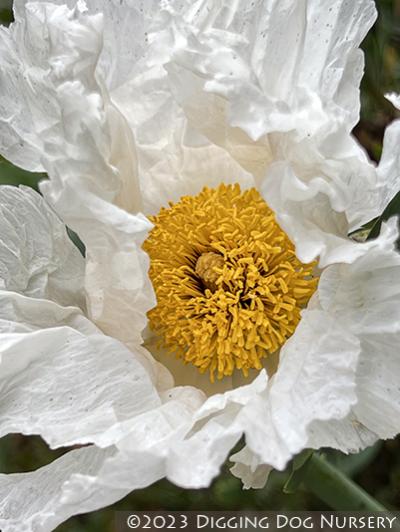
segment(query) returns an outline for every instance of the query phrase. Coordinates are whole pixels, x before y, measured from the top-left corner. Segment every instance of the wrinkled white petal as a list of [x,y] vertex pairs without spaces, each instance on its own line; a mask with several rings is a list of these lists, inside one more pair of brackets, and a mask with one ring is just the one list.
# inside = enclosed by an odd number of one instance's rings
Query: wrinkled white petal
[[[204,487],[217,474],[222,463],[235,443],[244,433],[249,452],[257,456],[258,465],[264,464],[282,470],[291,458],[307,446],[309,439],[308,429],[315,420],[339,420],[347,416],[356,401],[355,388],[355,372],[360,349],[358,340],[339,325],[326,313],[320,310],[308,310],[304,315],[294,335],[285,345],[281,352],[281,360],[277,372],[269,382],[264,371],[249,385],[240,387],[232,391],[210,397],[196,413],[197,422],[186,439],[176,444],[174,468],[169,470],[169,477],[173,482],[186,487]],[[245,476],[250,484],[250,477],[239,465],[240,474]],[[263,467],[259,472],[259,483],[267,469]]]
[[235,464],[230,470],[232,474],[242,480],[244,490],[245,489],[260,489],[264,487],[267,482],[272,469],[272,467],[262,463],[261,464],[258,456],[251,452],[249,448],[245,446],[242,450],[230,457],[230,461],[234,462]]
[[[381,213],[399,191],[400,187],[400,152],[399,148],[400,142],[400,120],[396,120],[386,128],[384,136],[382,154],[377,171],[379,182],[381,190],[380,207]],[[397,100],[391,100],[400,110],[400,96],[397,96]]]
[[189,434],[182,441],[177,441],[171,450],[167,477],[175,483],[187,488],[195,488],[206,487],[219,472],[230,451],[240,438],[246,425],[241,421],[247,417],[248,409],[255,397],[266,390],[268,382],[266,372],[262,371],[252,383],[222,394],[216,394],[209,398],[203,404],[195,413],[194,420],[195,422]]
[[[126,495],[128,491],[115,485],[104,484],[99,477],[99,473],[104,465],[105,461],[115,455],[115,449],[111,448],[103,450],[95,447],[88,447],[69,452],[49,465],[31,473],[0,475],[0,527],[3,532],[49,532],[62,522],[73,515],[97,509],[112,503]],[[85,496],[78,500],[71,498],[71,493],[77,492],[79,488]]]
[[[141,250],[141,244],[151,226],[143,215],[132,215],[141,205],[137,175],[136,155],[131,131],[122,115],[111,103],[104,85],[96,74],[97,64],[103,49],[103,14],[87,12],[83,1],[70,7],[42,2],[18,3],[16,22],[8,29],[1,29],[2,42],[11,58],[2,71],[10,93],[20,107],[12,117],[0,112],[7,130],[1,138],[12,140],[16,135],[35,148],[40,157],[40,164],[48,173],[51,179],[43,184],[42,192],[69,226],[79,234],[87,249],[86,289],[90,314],[103,330],[133,346],[140,341],[140,332],[146,324],[145,312],[154,305],[154,295],[147,275],[148,259]],[[23,146],[15,152],[5,147],[0,146],[4,154],[14,162],[31,169],[37,169],[29,159],[30,155]],[[127,276],[135,280],[134,284],[127,280]],[[22,160],[26,152],[29,160]]]
[[227,115],[226,102],[219,96],[204,91],[204,79],[199,79],[192,71],[182,69],[174,62],[166,65],[174,97],[183,109],[190,125],[211,141],[214,145],[223,147],[245,170],[251,173],[254,177],[259,179],[264,176],[268,164],[273,160],[273,153],[268,138],[255,142],[242,130],[229,125]]
[[177,442],[183,440],[193,425],[196,411],[201,407],[205,400],[204,394],[194,387],[184,386],[171,389],[161,393],[163,404],[158,408],[145,412],[134,419],[128,420],[124,425],[125,435],[117,444],[118,448],[124,452],[133,455],[133,468],[136,461],[134,455],[141,452],[163,457],[167,464],[170,459]]
[[159,397],[144,366],[145,362],[140,353],[134,354],[117,341],[102,334],[73,307],[65,308],[49,301],[28,298],[11,292],[0,292],[0,328],[1,332],[0,357],[0,435],[15,432],[30,434],[39,434],[53,447],[94,442],[104,447],[119,439],[124,433],[121,428],[121,423],[160,405]]
[[379,436],[370,430],[359,421],[353,411],[348,416],[341,420],[316,421],[311,424],[308,431],[309,432],[308,447],[314,449],[319,449],[325,447],[337,449],[345,453],[357,453],[366,448],[372,445],[378,441]]
[[338,151],[333,150],[328,140],[318,147],[313,139],[297,144],[284,143],[279,145],[278,149],[280,161],[270,165],[261,186],[261,190],[266,201],[276,212],[278,221],[296,245],[297,254],[306,262],[319,256],[321,266],[336,262],[350,262],[369,249],[371,244],[366,244],[364,248],[356,246],[347,236],[373,219],[379,217],[400,188],[400,163],[398,146],[400,139],[400,121],[396,120],[386,129],[381,160],[377,168],[367,161],[360,148],[350,137],[345,145],[343,141]]
[[398,354],[398,346],[400,338],[400,324],[398,318],[400,310],[400,291],[398,281],[400,270],[400,256],[394,249],[396,239],[398,235],[396,219],[387,224],[392,227],[393,235],[391,239],[386,241],[381,237],[382,244],[357,260],[353,264],[332,266],[323,273],[320,280],[319,297],[322,306],[340,323],[349,331],[360,339],[361,353],[357,369],[357,402],[353,410],[357,421],[381,438],[391,438],[400,431],[400,389],[398,383],[398,376],[400,369],[400,362]]
[[161,206],[168,206],[169,201],[176,201],[183,195],[198,193],[204,186],[215,187],[222,181],[239,183],[244,189],[254,185],[252,177],[223,149],[211,142],[198,131],[191,127],[182,110],[176,102],[171,91],[166,73],[162,65],[155,64],[150,70],[146,61],[141,61],[131,73],[132,79],[111,92],[112,101],[124,115],[135,134],[135,140],[139,166],[139,176],[144,212],[149,213],[157,213]]
[[[154,296],[147,274],[147,258],[141,250],[141,244],[151,226],[143,216],[128,214],[138,209],[141,203],[137,180],[135,151],[131,132],[123,117],[110,102],[106,92],[95,76],[96,65],[102,49],[103,19],[101,14],[88,14],[81,3],[69,11],[67,7],[37,2],[27,4],[24,11],[25,23],[32,25],[32,31],[38,40],[45,30],[47,38],[40,45],[40,55],[46,65],[45,78],[48,85],[42,96],[50,94],[54,107],[52,126],[41,133],[43,152],[42,162],[51,179],[42,185],[42,191],[68,225],[78,233],[86,246],[87,254],[86,288],[90,315],[104,331],[124,341],[131,346],[137,344],[146,321],[145,313],[154,303]],[[19,32],[24,24],[22,19],[10,31]],[[21,41],[14,45],[23,46]]]
[[[398,133],[388,131],[381,171],[377,172],[349,135],[359,116],[359,83],[363,68],[363,58],[358,46],[376,17],[374,3],[368,0],[361,0],[349,3],[341,0],[328,3],[258,1],[220,4],[200,2],[197,8],[180,14],[174,13],[174,53],[167,67],[174,96],[183,108],[190,123],[215,144],[224,147],[256,180],[264,190],[267,203],[270,198],[271,179],[285,179],[287,183],[278,202],[272,198],[279,221],[295,218],[301,235],[288,231],[290,236],[308,246],[314,259],[321,250],[327,257],[321,263],[340,261],[347,235],[381,214],[398,189],[398,162],[394,148]],[[294,206],[286,199],[292,189],[299,193]],[[329,249],[338,244],[341,250],[331,257]],[[287,173],[294,173],[290,180]]]
[[[349,132],[358,120],[359,106],[359,85],[363,68],[363,55],[357,48],[376,17],[374,3],[368,0],[323,2],[311,2],[262,0],[249,2],[199,2],[195,9],[189,9],[179,17],[176,13],[175,50],[170,68],[172,82],[175,86],[177,95],[199,130],[212,134],[226,124],[241,128],[254,141],[269,133],[294,130],[298,139],[317,134],[325,136],[343,128]],[[192,113],[201,92],[221,95],[226,101],[205,94],[201,101],[206,101],[207,116],[212,120],[210,109],[214,110],[214,120],[203,125],[201,112]],[[219,141],[226,145],[235,138],[230,136]]]
[[141,416],[133,424],[130,420],[125,422],[125,437],[118,442],[119,449],[112,447],[101,450],[93,446],[73,451],[34,473],[11,475],[0,475],[0,524],[5,532],[17,532],[23,522],[27,531],[38,532],[45,532],[75,513],[88,512],[115,502],[134,489],[140,489],[167,475],[175,442],[183,438],[192,424],[193,414],[204,400],[197,390],[186,387],[168,392],[161,407]]
[[[43,171],[41,156],[43,145],[40,136],[41,131],[51,126],[53,119],[53,107],[52,98],[45,101],[41,96],[46,84],[40,68],[37,63],[41,63],[40,56],[35,57],[31,55],[32,65],[30,71],[30,84],[31,90],[27,91],[24,76],[26,68],[14,44],[14,40],[20,40],[24,31],[28,49],[37,49],[37,37],[33,35],[28,25],[23,23],[12,36],[9,30],[2,26],[0,28],[0,54],[2,59],[0,69],[0,85],[2,89],[2,97],[0,101],[0,151],[8,159],[17,165],[31,171]],[[35,109],[35,114],[26,111],[31,108]]]
[[300,179],[289,164],[283,162],[272,165],[269,173],[263,184],[262,191],[267,202],[276,212],[277,220],[296,246],[296,253],[302,262],[309,262],[319,256],[321,268],[331,263],[350,262],[370,249],[380,245],[380,241],[371,241],[360,244],[347,236],[351,228],[346,215],[346,209],[350,206],[351,202],[358,203],[357,190],[361,190],[362,198],[365,192],[355,184],[361,185],[357,177],[354,185],[348,186],[340,181],[330,182],[322,176],[318,176],[305,180]]
[[84,284],[84,259],[69,238],[64,225],[39,194],[28,188],[7,187],[3,186],[0,191],[0,288],[18,292],[31,297],[49,299],[64,305],[73,305],[85,309],[83,288]]
[[281,360],[277,372],[271,380],[271,387],[268,399],[268,406],[257,403],[252,418],[252,429],[246,433],[246,442],[250,449],[262,458],[264,462],[282,470],[289,458],[307,446],[309,425],[316,420],[333,420],[345,417],[356,400],[355,389],[355,372],[360,349],[358,339],[346,331],[324,312],[317,309],[306,311],[293,336],[286,343],[281,351]]

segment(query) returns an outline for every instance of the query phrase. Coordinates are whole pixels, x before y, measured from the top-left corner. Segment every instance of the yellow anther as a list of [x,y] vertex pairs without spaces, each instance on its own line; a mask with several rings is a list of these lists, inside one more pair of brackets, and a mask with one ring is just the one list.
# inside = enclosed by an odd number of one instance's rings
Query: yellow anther
[[230,375],[238,368],[246,377],[250,369],[262,369],[261,359],[278,350],[294,331],[300,319],[300,312],[315,290],[318,280],[313,276],[314,264],[303,265],[296,257],[293,244],[275,221],[274,215],[256,190],[252,189],[241,192],[239,185],[221,185],[216,189],[205,188],[198,196],[184,196],[179,202],[161,210],[158,215],[151,218],[155,226],[143,246],[151,260],[150,274],[159,304],[149,312],[150,324],[167,348],[188,363],[192,363],[202,372],[209,371],[211,380]]

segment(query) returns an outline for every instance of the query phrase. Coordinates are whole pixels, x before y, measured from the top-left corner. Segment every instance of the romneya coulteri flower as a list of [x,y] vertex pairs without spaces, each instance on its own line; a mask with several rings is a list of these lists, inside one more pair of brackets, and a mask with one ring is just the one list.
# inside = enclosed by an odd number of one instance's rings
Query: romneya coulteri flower
[[[30,171],[47,171],[49,179],[41,184],[42,197],[27,188],[0,188],[0,312],[1,348],[0,433],[39,434],[52,448],[76,447],[36,472],[0,476],[0,525],[3,531],[50,530],[72,514],[95,510],[165,476],[182,487],[207,487],[242,436],[243,448],[232,457],[234,474],[248,487],[262,487],[271,468],[282,469],[301,449],[328,446],[352,453],[400,431],[399,288],[400,257],[395,250],[397,223],[390,219],[377,239],[360,242],[348,236],[381,213],[399,188],[400,123],[395,121],[386,132],[382,160],[376,168],[350,134],[359,117],[359,86],[364,60],[358,46],[375,19],[375,4],[369,0],[302,1],[245,0],[147,1],[28,2],[15,0],[15,24],[0,30],[0,147],[4,157]],[[78,234],[86,248],[85,259],[68,238],[65,224]],[[399,106],[398,96],[390,95],[393,104]]]

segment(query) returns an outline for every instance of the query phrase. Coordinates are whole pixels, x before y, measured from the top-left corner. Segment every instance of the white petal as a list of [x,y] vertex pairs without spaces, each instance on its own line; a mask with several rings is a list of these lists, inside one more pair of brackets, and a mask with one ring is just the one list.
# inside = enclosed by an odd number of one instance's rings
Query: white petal
[[[18,143],[20,138],[40,154],[40,163],[50,176],[50,182],[43,183],[42,191],[66,224],[78,233],[86,246],[87,254],[86,288],[89,313],[104,331],[135,347],[140,340],[140,333],[146,323],[146,311],[154,305],[155,299],[147,274],[148,260],[140,246],[151,226],[144,217],[127,214],[136,211],[141,207],[135,150],[131,131],[124,118],[110,101],[110,97],[97,72],[97,64],[103,49],[103,17],[101,13],[90,14],[82,1],[70,7],[44,2],[30,2],[17,5],[17,21],[9,29],[1,29],[2,43],[10,57],[2,72],[11,97],[17,101],[3,112],[4,138],[12,141],[12,146],[4,146],[2,151],[16,163],[32,169],[35,164],[28,149],[26,161]],[[134,285],[128,282],[128,277],[137,280]]]
[[215,145],[188,124],[186,117],[172,95],[165,70],[160,64],[149,69],[146,62],[140,70],[137,64],[132,74],[132,79],[111,93],[112,101],[124,115],[134,133],[139,164],[139,175],[144,212],[149,213],[157,213],[161,206],[168,206],[169,201],[176,201],[183,195],[198,193],[204,186],[216,187],[221,182],[240,183],[243,189],[253,185],[253,179],[225,150]]
[[293,166],[283,162],[272,165],[261,189],[266,201],[276,213],[278,222],[287,233],[296,246],[296,252],[302,262],[309,262],[319,256],[321,268],[331,263],[351,262],[379,244],[373,241],[358,243],[348,237],[349,232],[380,213],[381,195],[373,168],[355,159],[326,160],[319,167],[320,161],[315,160],[316,165],[310,178],[312,163],[310,158],[307,163],[297,175]]
[[[400,290],[397,285],[400,272],[400,255],[393,249],[398,232],[394,231],[394,237],[386,241],[382,236],[376,240],[382,244],[350,265],[339,265],[328,268],[321,276],[319,292],[319,298],[323,307],[346,329],[359,337],[361,344],[361,353],[357,369],[357,395],[358,401],[353,410],[356,421],[381,438],[393,437],[400,431],[400,390],[398,382],[398,376],[400,372],[400,362],[398,354],[398,346],[400,338],[400,325],[398,317],[400,312]],[[392,219],[389,225],[396,227],[397,221]]]
[[[105,462],[115,454],[115,450],[111,448],[104,450],[93,447],[87,447],[69,452],[49,465],[31,473],[0,475],[0,528],[4,532],[49,532],[62,522],[72,515],[94,510],[112,503],[126,495],[128,491],[115,485],[107,485],[102,482],[101,471]],[[80,492],[82,496],[78,499],[71,496],[75,492]]]
[[314,420],[339,420],[347,416],[356,401],[355,386],[355,373],[359,352],[359,343],[356,337],[350,334],[326,313],[316,309],[305,311],[303,317],[294,334],[286,343],[281,351],[281,359],[277,372],[272,379],[267,405],[259,400],[248,419],[252,429],[246,433],[246,442],[250,449],[260,457],[262,461],[279,469],[283,468],[290,457],[308,446],[308,428]]
[[[399,324],[396,331],[378,335],[366,332],[362,339],[361,344],[363,355],[361,359],[357,374],[357,387],[358,403],[354,410],[357,420],[370,430],[377,434],[382,439],[393,438],[400,432],[400,392],[398,378],[400,371],[400,365],[398,353],[398,349],[400,334]],[[398,303],[395,310],[399,312],[400,307]]]
[[[173,60],[176,66],[174,74],[182,75],[177,69],[190,71],[203,80],[203,90],[221,95],[229,101],[229,114],[225,115],[230,125],[241,127],[254,141],[269,132],[297,130],[299,138],[318,132],[325,135],[343,127],[349,132],[358,120],[359,102],[358,88],[363,66],[363,59],[358,47],[376,16],[374,3],[368,0],[360,0],[349,3],[342,0],[326,3],[318,1],[311,4],[294,0],[283,2],[264,0],[253,2],[249,0],[226,5],[204,2],[197,11],[189,8],[177,30],[176,51]],[[197,126],[201,129],[201,114]],[[179,91],[185,91],[181,82]]]
[[[146,322],[145,313],[154,303],[154,295],[147,274],[147,258],[141,250],[141,244],[151,226],[144,217],[127,214],[138,209],[141,202],[137,179],[135,152],[131,131],[121,114],[111,105],[106,91],[98,82],[95,74],[98,57],[102,49],[103,28],[102,15],[85,13],[82,2],[72,9],[48,3],[29,3],[24,10],[25,22],[21,20],[10,30],[17,34],[24,24],[30,24],[39,47],[35,55],[39,55],[46,66],[46,85],[40,98],[50,98],[52,105],[52,125],[40,133],[43,150],[42,162],[51,179],[42,185],[42,191],[68,225],[79,234],[87,249],[86,287],[89,311],[93,319],[107,332],[133,346],[139,342],[141,330]],[[28,63],[25,68],[31,68],[31,55],[18,50]],[[44,43],[38,38],[45,33],[48,37]],[[23,47],[23,40],[16,40],[15,46]],[[135,285],[129,283],[131,278],[137,280]],[[121,320],[121,312],[126,319]],[[29,92],[29,86],[24,89]]]
[[[257,468],[263,464],[282,470],[293,456],[309,445],[310,439],[309,427],[316,420],[340,420],[346,417],[357,400],[355,390],[355,374],[359,351],[359,341],[335,322],[328,314],[320,310],[308,310],[304,315],[294,335],[285,345],[281,352],[281,359],[277,372],[269,383],[264,371],[249,385],[238,388],[232,391],[210,397],[196,413],[197,421],[186,438],[174,446],[174,466],[170,465],[168,477],[174,482],[185,487],[205,487],[218,473],[231,448],[244,433],[249,453],[256,456],[257,464],[253,464],[253,471],[259,482],[266,477],[268,467]],[[237,467],[236,471],[250,483],[251,478],[247,463]]]
[[25,434],[40,434],[53,447],[94,442],[102,446],[108,445],[124,436],[122,423],[144,412],[160,406],[161,402],[145,368],[146,361],[139,353],[133,354],[117,341],[103,335],[74,308],[64,308],[48,301],[28,298],[9,292],[0,292],[0,329],[4,330],[1,336],[0,389],[0,430],[2,435],[12,432],[21,432]]
[[[0,101],[0,153],[15,164],[31,171],[44,171],[41,162],[41,153],[43,146],[40,136],[40,131],[51,125],[53,118],[53,106],[51,102],[47,102],[47,113],[44,112],[44,102],[40,96],[45,85],[45,76],[41,69],[35,63],[35,68],[31,68],[30,76],[31,90],[26,92],[24,76],[27,69],[17,51],[14,40],[19,39],[23,30],[10,30],[0,26],[0,53],[2,58],[0,68],[0,85],[2,89],[2,97]],[[35,49],[37,44],[34,37],[28,29],[25,37],[28,49]],[[31,107],[38,110],[39,118],[26,111]],[[40,56],[35,60],[40,62]]]
[[230,461],[234,462],[235,464],[230,470],[232,474],[242,480],[244,489],[260,489],[264,487],[273,468],[265,464],[261,463],[259,457],[255,454],[246,446],[242,450],[230,457]]
[[178,485],[189,488],[198,488],[208,486],[214,477],[218,475],[221,467],[232,448],[240,438],[246,426],[245,420],[249,411],[246,407],[267,388],[267,375],[263,370],[256,379],[250,384],[222,394],[217,394],[209,398],[195,413],[195,423],[190,432],[183,440],[176,442],[170,453],[168,472],[168,478]]
[[241,129],[229,125],[227,103],[222,97],[205,91],[203,78],[190,71],[182,68],[174,62],[166,66],[169,76],[170,83],[174,97],[183,109],[191,127],[199,132],[212,143],[225,149],[246,171],[251,173],[256,178],[262,178],[269,164],[273,159],[273,154],[268,138],[255,142]]
[[73,305],[85,308],[83,288],[84,282],[84,259],[69,238],[64,225],[39,194],[28,188],[7,187],[3,186],[0,190],[0,285],[3,289],[19,292],[31,297],[50,299],[64,305]]
[[[133,71],[139,68],[143,71],[143,64],[140,68],[138,64],[148,55],[150,27],[156,25],[161,9],[159,0],[148,0],[144,2],[138,2],[114,0],[81,0],[80,4],[85,7],[82,9],[91,15],[99,14],[103,17],[104,31],[104,41],[99,58],[97,70],[109,90],[113,91],[131,79]],[[13,6],[16,20],[24,19],[26,0],[15,0]],[[77,5],[77,0],[51,0],[51,4],[65,5],[72,9]]]
[[169,460],[174,461],[175,446],[180,440],[184,439],[193,425],[196,412],[206,400],[204,394],[194,387],[186,386],[184,387],[176,387],[166,391],[162,394],[163,404],[157,408],[147,411],[133,419],[127,420],[124,425],[125,436],[117,443],[118,448],[132,456],[132,467],[135,467],[136,460],[135,455],[142,452],[155,455],[153,457],[162,456],[167,464]]
[[[113,503],[125,496],[132,490],[144,488],[165,476],[167,468],[165,456],[168,452],[168,444],[174,443],[161,438],[156,442],[160,448],[157,453],[150,449],[134,449],[130,452],[119,451],[114,447],[101,449],[91,446],[69,452],[49,465],[31,473],[0,475],[0,527],[5,532],[49,532],[70,516],[95,510]],[[171,418],[165,417],[165,427]],[[179,425],[182,426],[183,421],[182,416]],[[157,429],[152,425],[150,429]]]
[[325,447],[334,448],[346,453],[357,453],[366,448],[372,445],[378,441],[379,436],[370,430],[359,421],[353,411],[348,416],[341,420],[315,421],[311,424],[308,431],[309,433],[308,448],[319,449]]
[[5,532],[20,532],[22,524],[27,532],[48,532],[71,515],[90,511],[109,505],[121,498],[134,489],[143,488],[165,476],[168,468],[168,454],[176,439],[182,438],[192,417],[193,410],[199,406],[193,391],[180,389],[175,391],[161,409],[155,411],[136,430],[132,426],[132,431],[120,444],[120,452],[115,448],[99,449],[93,446],[69,452],[49,465],[32,473],[12,475],[0,475],[0,527]]
[[161,206],[167,206],[169,201],[177,201],[182,195],[198,193],[204,186],[216,187],[220,182],[238,182],[245,188],[253,185],[253,180],[226,151],[211,143],[197,131],[190,127],[181,109],[174,100],[162,62],[168,58],[167,46],[160,46],[161,37],[166,31],[158,1],[138,5],[109,1],[89,0],[87,4],[90,13],[104,13],[104,45],[101,51],[97,71],[107,85],[110,99],[127,121],[134,132],[139,168],[140,191],[143,202],[143,209],[146,214],[158,212]]
[[218,473],[230,450],[244,433],[248,449],[256,459],[251,468],[247,462],[234,469],[249,482],[261,483],[265,479],[269,466],[282,469],[293,456],[311,444],[312,435],[308,430],[316,420],[341,420],[347,417],[356,401],[355,385],[355,373],[360,348],[357,338],[349,333],[326,313],[317,308],[306,312],[294,335],[285,345],[281,353],[281,360],[276,374],[269,383],[265,370],[250,384],[231,391],[209,397],[195,414],[195,423],[183,440],[176,441],[170,452],[168,464],[168,478],[179,485],[194,488],[207,486]]
[[[400,153],[399,149],[400,141],[400,120],[395,120],[392,124],[387,127],[385,133],[383,143],[383,149],[382,154],[377,171],[379,183],[381,189],[380,202],[381,213],[399,191],[400,187]],[[394,104],[400,108],[400,96],[397,96],[397,100],[392,100]]]
[[395,107],[400,110],[400,94],[392,92],[393,93],[387,93],[385,96],[394,106]]

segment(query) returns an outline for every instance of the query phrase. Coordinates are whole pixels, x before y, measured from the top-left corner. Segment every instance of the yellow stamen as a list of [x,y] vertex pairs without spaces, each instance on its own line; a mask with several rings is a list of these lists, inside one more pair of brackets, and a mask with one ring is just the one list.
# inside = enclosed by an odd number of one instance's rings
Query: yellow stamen
[[304,265],[296,257],[293,244],[275,221],[274,214],[254,188],[241,192],[239,185],[221,185],[216,189],[205,188],[196,196],[185,196],[177,203],[161,209],[158,215],[150,218],[155,225],[143,247],[151,258],[150,276],[156,293],[158,305],[148,313],[150,324],[169,351],[174,352],[187,363],[191,362],[202,372],[209,371],[212,382],[216,373],[219,380],[239,369],[246,377],[250,368],[262,369],[262,358],[278,350],[295,329],[300,319],[300,312],[315,290],[318,280],[312,276],[315,263]]

